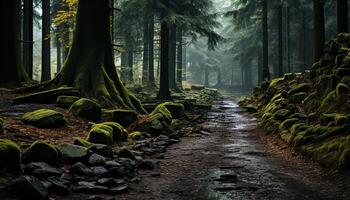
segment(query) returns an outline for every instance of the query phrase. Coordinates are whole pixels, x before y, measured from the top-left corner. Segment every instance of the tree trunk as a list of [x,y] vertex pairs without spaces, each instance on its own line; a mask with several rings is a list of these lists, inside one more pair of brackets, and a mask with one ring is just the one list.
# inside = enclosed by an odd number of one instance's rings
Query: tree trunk
[[325,41],[325,25],[324,8],[324,4],[323,0],[313,0],[314,14],[314,36],[315,44],[314,42],[315,47],[314,52],[315,50],[315,61],[319,61],[323,53]]
[[337,17],[338,33],[347,32],[348,32],[348,9],[347,0],[337,0]]
[[149,26],[149,40],[148,38],[149,46],[149,63],[148,76],[148,80],[150,85],[155,85],[154,70],[154,15],[152,14],[150,19]]
[[205,87],[209,87],[209,67],[207,66],[205,66],[204,73],[204,85]]
[[[160,47],[161,48],[160,57],[160,85],[159,89],[158,98],[166,100],[171,99],[170,91],[169,86],[169,26],[166,21],[162,20],[161,25]],[[161,19],[164,19],[166,16],[166,12],[164,8],[161,13]],[[166,7],[168,3],[168,2],[167,1],[163,3],[167,4],[164,6]]]
[[142,77],[142,85],[146,85],[148,81],[147,81],[149,66],[149,31],[150,31],[149,28],[148,16],[145,16],[144,22],[143,39],[143,60]]
[[1,48],[0,55],[2,59],[0,67],[0,85],[4,86],[8,86],[14,84],[23,82],[28,81],[28,78],[24,68],[20,61],[20,26],[20,0],[12,0],[10,1],[1,1],[0,6],[0,21],[2,29],[0,32],[0,38],[1,42],[0,44]]
[[177,36],[176,35],[176,31],[177,29],[175,24],[171,24],[169,32],[169,71],[169,85],[170,89],[176,89],[176,78],[175,80],[176,74],[176,40]]
[[262,52],[263,50],[263,58],[262,69],[263,80],[268,80],[270,79],[270,75],[268,63],[268,33],[267,14],[267,0],[262,0],[263,19],[262,22],[263,35],[262,39],[263,47]]
[[124,82],[128,82],[127,78],[128,76],[128,53],[125,51],[124,50],[121,54],[121,78]]
[[187,80],[187,50],[186,46],[183,46],[183,74],[182,78],[184,82],[185,81]]
[[24,57],[25,68],[29,78],[31,79],[33,75],[33,0],[24,0],[23,7],[23,17],[24,15],[23,24],[23,33],[24,45],[23,43],[24,49],[24,53],[23,57]]
[[63,67],[59,74],[52,80],[35,87],[42,89],[49,89],[54,87],[69,86],[79,90],[83,96],[96,99],[101,102],[107,102],[112,103],[127,109],[132,109],[142,113],[146,112],[139,101],[123,85],[118,76],[114,62],[111,41],[110,10],[111,0],[79,0],[75,27],[75,31],[73,37],[71,49]]
[[183,64],[183,54],[182,35],[182,29],[180,28],[178,28],[177,35],[177,43],[178,41],[177,48],[177,67],[176,74],[177,74],[176,78],[178,87],[182,89],[182,82]]
[[57,72],[58,74],[61,69],[62,65],[61,47],[61,42],[58,37],[59,36],[56,36],[56,40],[57,56]]
[[133,71],[134,57],[133,48],[131,47],[128,51],[128,75],[127,77],[129,82],[133,82],[133,76],[134,78]]
[[277,6],[278,18],[278,66],[278,70],[277,74],[279,78],[280,77],[283,75],[283,41],[282,20],[283,22],[282,13],[282,8],[283,10],[282,4],[280,4]]
[[293,70],[292,71],[291,60],[291,56],[290,49],[291,51],[290,45],[291,47],[290,42],[290,9],[288,5],[286,9],[287,15],[286,19],[287,23],[287,36],[286,41],[287,39],[286,43],[287,49],[287,68],[288,72],[292,72]]
[[302,71],[306,70],[306,37],[307,39],[306,26],[305,11],[302,7],[301,12],[301,21],[299,35],[299,41],[300,39],[299,48],[299,61],[301,66],[300,69]]
[[50,18],[50,0],[43,0],[42,3],[42,61],[41,65],[42,65],[41,81],[43,82],[47,81],[51,79],[51,61],[50,56],[51,58],[50,51],[50,25],[51,27]]

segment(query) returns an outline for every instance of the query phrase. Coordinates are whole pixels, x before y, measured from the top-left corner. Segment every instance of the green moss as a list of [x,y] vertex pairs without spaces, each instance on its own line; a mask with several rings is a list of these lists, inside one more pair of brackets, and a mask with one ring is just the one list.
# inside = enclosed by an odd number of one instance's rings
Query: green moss
[[25,163],[36,162],[43,162],[54,165],[55,163],[56,165],[59,157],[59,153],[56,147],[45,142],[41,141],[35,141],[35,142],[31,144],[31,145],[26,152],[24,157],[24,161]]
[[141,132],[139,131],[135,131],[133,132],[128,136],[133,140],[141,140],[143,137]]
[[101,124],[104,125],[111,127],[113,129],[112,134],[114,142],[119,142],[126,141],[127,139],[127,133],[125,129],[119,124],[115,122],[105,122]]
[[288,132],[290,128],[295,124],[299,123],[301,121],[297,118],[290,118],[292,119],[288,119],[284,121],[280,124],[279,129],[280,131],[284,130],[288,130]]
[[87,148],[92,145],[92,143],[80,137],[75,137],[73,142],[74,144],[80,146],[87,147]]
[[297,93],[290,96],[289,99],[292,103],[294,103],[298,104],[303,102],[304,100],[308,95],[306,92],[299,92],[301,93]]
[[69,108],[75,101],[79,100],[79,97],[73,96],[59,96],[56,101],[56,104],[61,107],[65,108]]
[[343,97],[348,94],[349,94],[350,90],[350,89],[347,85],[343,83],[339,83],[336,88],[336,97],[337,99]]
[[348,68],[338,68],[336,71],[336,75],[339,77],[343,77],[350,76],[350,69]]
[[350,84],[350,76],[346,76],[342,78],[341,83],[343,83],[349,86]]
[[293,87],[292,87],[288,93],[288,96],[291,96],[295,94],[303,92],[307,92],[309,90],[310,86],[308,83],[301,83],[297,85]]
[[178,119],[184,116],[184,105],[180,103],[170,102],[166,102],[162,104],[164,106],[170,111],[171,115],[174,119]]
[[331,110],[332,107],[336,101],[336,98],[335,91],[330,92],[327,96],[326,96],[321,103],[319,110],[322,112],[322,111],[324,112],[328,112],[326,111]]
[[99,144],[105,144],[109,145],[113,143],[113,129],[109,126],[100,124],[96,124],[90,131],[86,140],[92,143]]
[[308,116],[306,114],[300,113],[295,113],[291,115],[290,114],[289,118],[297,118],[304,121],[307,120]]
[[77,101],[70,107],[70,111],[76,116],[95,122],[100,120],[101,118],[102,113],[100,105],[93,101],[88,99],[82,98]]
[[9,140],[4,139],[0,139],[0,173],[7,173],[5,172],[17,174],[22,172],[21,165],[21,151],[19,147],[13,142]]
[[151,119],[151,121],[155,120],[159,120],[159,121],[167,123],[169,125],[171,124],[172,118],[171,112],[163,105],[165,104],[159,104],[155,109],[150,115],[149,119]]
[[39,127],[46,128],[61,127],[65,125],[66,124],[66,120],[63,114],[60,113],[56,111],[48,109],[41,109],[31,112],[29,112],[23,115],[22,120],[25,124],[26,123]]
[[338,83],[338,78],[334,75],[323,75],[319,77],[319,81],[317,83],[317,91],[319,95],[325,95],[329,93],[331,91],[335,89]]
[[272,79],[269,85],[269,87],[274,87],[280,84],[284,81],[284,80],[283,76],[282,78],[278,78]]
[[273,114],[273,117],[277,120],[283,120],[287,118],[290,114],[290,111],[286,109],[281,109],[277,111]]

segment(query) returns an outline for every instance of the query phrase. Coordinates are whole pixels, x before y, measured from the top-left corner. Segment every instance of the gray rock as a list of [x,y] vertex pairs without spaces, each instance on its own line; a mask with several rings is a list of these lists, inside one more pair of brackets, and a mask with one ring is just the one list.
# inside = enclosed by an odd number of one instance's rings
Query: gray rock
[[91,165],[104,165],[106,161],[105,157],[102,156],[98,154],[95,153],[93,154],[89,157],[88,163]]
[[34,177],[28,176],[21,176],[15,180],[11,188],[10,192],[10,196],[12,196],[16,197],[20,200],[26,200],[30,199],[41,200],[48,200],[48,191],[40,180]]
[[93,145],[89,147],[89,151],[90,150],[95,153],[96,153],[105,157],[112,158],[113,158],[113,153],[114,155],[112,147],[107,145],[101,144],[93,144]]
[[123,158],[128,158],[134,160],[135,160],[135,156],[132,152],[127,149],[128,148],[122,147],[124,148],[121,148],[119,152],[118,157]]
[[98,180],[97,183],[99,185],[101,185],[107,187],[114,187],[119,185],[124,184],[126,183],[124,179],[120,179],[108,178],[102,178]]
[[49,177],[48,180],[51,184],[51,187],[49,187],[49,191],[55,194],[62,195],[60,196],[65,196],[69,194],[70,193],[68,188],[70,184],[70,182],[64,179],[55,177]]
[[128,188],[128,184],[124,184],[119,186],[111,188],[110,187],[110,192],[114,194],[118,194],[125,193],[127,192],[129,187]]
[[111,197],[107,197],[103,196],[105,197],[94,195],[90,196],[86,199],[89,200],[115,200],[115,198]]
[[114,161],[106,161],[105,165],[107,169],[108,168],[109,169],[113,167],[119,167],[123,166],[119,163]]
[[107,169],[103,167],[98,166],[96,167],[92,167],[90,168],[93,172],[94,175],[104,175],[108,174],[108,170]]
[[63,159],[68,162],[71,163],[82,161],[87,157],[89,152],[87,148],[85,147],[80,146],[71,144],[60,144],[62,145],[58,145],[58,147],[62,153]]
[[124,178],[122,177],[126,176],[127,172],[126,171],[123,167],[114,167],[109,170],[110,175],[114,178]]
[[142,160],[137,160],[137,168],[140,169],[147,170],[151,170],[155,169],[155,166],[153,162],[149,160],[145,160],[141,159]]
[[29,164],[24,167],[24,171],[26,174],[33,175],[39,177],[56,176],[60,176],[62,172],[59,169],[55,168],[54,168],[43,162],[34,162]]
[[79,175],[83,175],[90,176],[94,175],[93,169],[92,171],[89,167],[88,167],[82,163],[80,162],[79,162],[75,164],[71,167],[70,171],[75,174]]

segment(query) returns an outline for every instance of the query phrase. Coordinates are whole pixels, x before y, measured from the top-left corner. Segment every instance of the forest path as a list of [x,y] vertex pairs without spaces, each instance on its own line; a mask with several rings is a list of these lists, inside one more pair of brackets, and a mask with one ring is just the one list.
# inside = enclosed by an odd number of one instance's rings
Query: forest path
[[256,119],[247,115],[232,101],[223,101],[215,104],[213,108],[208,114],[205,121],[202,125],[209,133],[205,136],[184,137],[181,142],[169,147],[164,159],[159,160],[159,168],[153,172],[141,171],[141,179],[140,183],[133,185],[129,193],[122,196],[122,199],[166,200],[213,199],[225,200],[230,199],[293,199],[297,200],[308,199],[346,199],[344,189],[338,189],[338,184],[350,185],[339,180],[335,183],[322,175],[322,171],[316,166],[311,163],[306,163],[281,143],[277,141],[265,143],[263,138],[259,139],[260,135],[264,135],[257,127]]

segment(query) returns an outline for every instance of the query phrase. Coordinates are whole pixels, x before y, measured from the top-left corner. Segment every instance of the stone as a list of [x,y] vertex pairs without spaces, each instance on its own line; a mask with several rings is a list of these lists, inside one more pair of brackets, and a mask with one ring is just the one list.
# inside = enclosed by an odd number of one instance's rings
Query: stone
[[111,188],[110,191],[111,193],[116,194],[120,194],[125,193],[127,192],[129,188],[127,184],[125,184],[115,187]]
[[88,163],[91,165],[104,165],[106,161],[105,157],[102,156],[98,154],[95,153],[93,154],[89,157]]
[[15,196],[16,197],[20,200],[26,200],[30,198],[30,199],[37,200],[48,200],[48,192],[43,183],[38,179],[34,177],[28,176],[22,176],[16,179],[11,187],[10,192],[11,196]]
[[120,166],[117,167],[113,167],[109,169],[109,174],[110,172],[111,177],[116,178],[122,178],[127,174],[126,170],[122,167],[118,167]]
[[290,111],[286,109],[281,109],[277,111],[273,114],[273,117],[278,120],[283,120],[287,118],[290,114]]
[[104,175],[108,174],[108,170],[106,168],[99,166],[95,167],[91,167],[90,169],[92,170],[93,174],[98,176],[103,175]]
[[94,144],[89,147],[89,150],[93,152],[103,156],[105,157],[112,158],[114,153],[113,154],[113,150],[111,146],[102,144]]
[[160,104],[166,107],[166,109],[168,109],[170,111],[172,118],[177,119],[178,119],[184,116],[185,115],[184,110],[184,105],[180,103],[169,102],[165,102],[165,103]]
[[64,179],[55,177],[49,177],[48,180],[51,184],[50,188],[49,186],[49,191],[55,194],[57,194],[61,196],[65,196],[69,194],[70,193],[69,188],[70,182]]
[[32,112],[25,113],[21,118],[22,122],[41,128],[53,128],[65,126],[66,122],[66,119],[63,114],[60,113],[56,111],[48,109],[40,109]]
[[138,116],[136,112],[131,110],[117,109],[113,110],[109,110],[105,111],[108,116],[110,116],[112,121],[117,123],[124,127],[127,127],[134,122],[135,122],[138,120]]
[[88,149],[85,147],[80,146],[71,144],[60,144],[59,146],[58,144],[58,148],[62,153],[63,159],[68,162],[73,163],[84,160],[88,155]]
[[57,106],[64,108],[70,108],[73,103],[80,99],[78,98],[80,97],[74,96],[59,96],[56,101]]
[[46,163],[42,162],[32,162],[24,167],[24,171],[26,174],[33,175],[37,177],[41,177],[56,176],[60,176],[62,172],[62,171],[56,168],[50,166]]
[[113,143],[113,128],[112,128],[109,126],[101,124],[97,124],[93,126],[88,135],[87,140],[88,141],[92,143],[99,144],[104,144],[109,145]]
[[87,193],[91,194],[102,193],[104,194],[109,193],[109,189],[107,187],[101,186],[96,186],[94,182],[88,182],[82,181],[80,182],[79,182],[77,187],[75,188],[74,192],[81,193]]
[[71,112],[76,116],[95,122],[100,120],[102,115],[102,113],[100,105],[93,101],[85,98],[83,98],[76,101],[75,101],[73,105],[70,108],[70,112]]
[[41,141],[35,141],[35,142],[31,144],[31,145],[27,150],[24,155],[24,157],[23,159],[25,163],[36,162],[44,162],[53,165],[57,164],[60,152],[58,151],[56,147],[45,142]]
[[87,148],[91,146],[92,144],[92,143],[80,137],[75,137],[77,138],[74,138],[73,144],[75,145],[82,146]]
[[138,169],[147,170],[154,170],[155,168],[155,166],[153,162],[149,160],[140,159],[142,160],[137,160],[137,167]]
[[108,197],[102,196],[104,197],[101,196],[93,195],[91,196],[90,196],[86,199],[89,200],[114,200],[116,199],[112,197]]
[[121,167],[122,165],[120,163],[113,161],[107,161],[105,164],[106,167],[108,168],[117,167]]
[[82,163],[80,162],[78,162],[74,164],[70,169],[71,173],[72,173],[83,176],[90,176],[94,175],[94,171]]
[[108,187],[108,188],[117,186],[121,184],[125,184],[125,180],[123,179],[106,178],[105,178],[102,178],[98,180],[97,183],[98,184],[103,186]]
[[134,160],[135,160],[135,155],[130,151],[126,148],[124,147],[122,147],[119,152],[118,157],[123,158],[128,158]]
[[12,173],[16,174],[21,173],[22,169],[21,168],[21,151],[17,144],[9,140],[4,139],[0,139],[0,172],[6,173],[4,172]]

